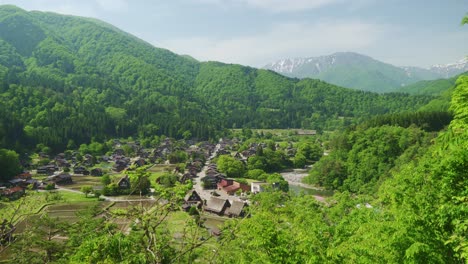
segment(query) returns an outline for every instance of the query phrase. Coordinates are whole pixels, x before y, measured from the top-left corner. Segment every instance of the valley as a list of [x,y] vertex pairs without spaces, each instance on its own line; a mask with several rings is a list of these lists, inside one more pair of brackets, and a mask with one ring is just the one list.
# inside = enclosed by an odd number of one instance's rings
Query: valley
[[[30,11],[11,5],[0,5],[0,263],[465,263],[468,259],[467,233],[468,139],[468,79],[465,61],[429,68],[397,67],[354,52],[338,52],[329,56],[283,60],[260,69],[245,65],[199,60],[157,47],[106,22],[91,18],[40,11]],[[274,10],[268,16],[275,16],[286,10]],[[262,5],[249,6],[257,11]],[[468,24],[467,16],[461,24]]]

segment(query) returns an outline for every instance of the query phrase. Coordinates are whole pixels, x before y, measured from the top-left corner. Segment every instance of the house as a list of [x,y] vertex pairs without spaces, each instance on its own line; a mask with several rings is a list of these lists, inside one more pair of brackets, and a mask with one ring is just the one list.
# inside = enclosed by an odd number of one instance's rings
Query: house
[[251,148],[247,150],[246,150],[241,153],[243,157],[247,158],[247,159],[252,156],[255,155],[256,155],[257,152],[255,148]]
[[38,187],[39,183],[37,180],[31,178],[27,179],[16,178],[9,181],[10,185],[14,187],[18,186],[24,188],[26,188],[31,185],[32,189],[36,189]]
[[229,208],[231,205],[229,201],[229,200],[216,197],[212,196],[207,202],[203,209],[208,212],[211,212],[221,216],[222,214],[223,216],[227,208]]
[[269,186],[270,186],[270,184],[265,182],[252,182],[251,185],[251,193],[259,193],[265,191],[266,187]]
[[130,159],[128,157],[122,156],[114,156],[115,163],[113,167],[113,170],[117,172],[119,172],[127,168],[129,163],[130,163]]
[[91,176],[102,176],[103,174],[103,170],[100,168],[95,168],[90,171]]
[[69,173],[62,173],[60,174],[48,177],[47,180],[51,180],[53,183],[58,184],[73,184],[72,177]]
[[39,174],[52,175],[56,170],[57,172],[58,168],[57,166],[53,164],[49,164],[49,165],[42,166],[38,168],[37,169],[37,174]]
[[38,188],[40,184],[38,180],[34,179],[27,179],[29,180],[25,180],[24,183],[25,184],[24,187],[26,187],[31,186],[34,190]]
[[117,149],[115,149],[113,153],[114,155],[123,156],[125,153],[123,149],[119,148]]
[[220,149],[217,153],[217,156],[226,155],[231,155],[230,151],[224,149]]
[[66,167],[69,168],[71,166],[69,162],[67,160],[63,159],[56,159],[56,163],[58,167],[62,167],[62,168]]
[[310,135],[315,135],[317,134],[316,130],[308,130],[301,129],[297,130],[297,135],[305,135],[303,136]]
[[31,174],[29,171],[25,171],[22,173],[17,175],[16,178],[20,179],[24,179],[26,180],[31,179],[32,175]]
[[132,164],[138,167],[141,167],[147,164],[148,163],[144,160],[146,159],[141,158],[139,159],[138,159]]
[[118,185],[120,189],[130,189],[130,180],[128,176],[129,175],[126,175],[123,177],[118,181]]
[[251,190],[251,188],[249,185],[237,182],[231,179],[221,179],[221,180],[217,185],[218,190],[223,191],[227,194],[229,195],[233,195],[240,190],[240,191],[245,192],[247,192]]
[[85,167],[81,166],[77,166],[73,168],[74,175],[75,174],[89,175],[90,173]]
[[179,182],[183,183],[184,184],[189,180],[193,179],[193,175],[189,173],[184,173],[186,174],[183,174],[181,178],[180,177]]
[[203,183],[203,187],[206,189],[212,189],[217,187],[217,183],[222,179],[224,178],[223,175],[218,173],[219,174],[209,175],[208,175],[202,178],[201,180]]
[[84,158],[83,164],[85,164],[87,166],[93,166],[94,164],[95,158],[90,154],[85,154],[83,158]]
[[222,179],[217,183],[217,187],[219,191],[220,190],[224,188],[225,187],[233,185],[234,181],[235,180],[229,179]]
[[0,196],[8,198],[10,200],[14,200],[18,199],[25,194],[25,190],[24,188],[19,186],[14,186],[16,187],[9,188],[2,191],[1,190]]
[[202,199],[198,193],[194,190],[190,190],[186,195],[184,199],[184,204],[183,202],[182,208],[186,211],[187,211],[191,208],[190,207],[194,206],[200,209],[201,208],[203,203]]
[[230,217],[243,217],[245,214],[244,208],[248,206],[245,202],[239,201],[233,201],[231,205],[226,211],[226,215],[227,215]]
[[11,185],[12,186],[20,186],[20,184],[25,180],[16,178],[8,181]]

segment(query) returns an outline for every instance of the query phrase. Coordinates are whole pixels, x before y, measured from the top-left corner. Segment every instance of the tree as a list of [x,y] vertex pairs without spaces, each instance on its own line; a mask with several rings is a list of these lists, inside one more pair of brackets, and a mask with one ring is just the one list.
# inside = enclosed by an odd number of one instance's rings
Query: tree
[[305,142],[300,142],[297,148],[297,153],[301,153],[305,158],[312,161],[316,161],[320,159],[321,156],[322,158],[323,152],[323,151],[319,144],[315,143]]
[[170,173],[166,173],[166,174],[161,175],[157,180],[161,185],[167,188],[174,187],[176,182],[178,181],[178,176],[174,174]]
[[105,186],[109,185],[111,183],[111,179],[109,175],[105,174],[107,175],[103,175],[101,178],[101,183]]
[[141,168],[137,168],[136,171],[129,173],[131,192],[133,194],[138,194],[145,195],[149,193],[150,191],[151,184],[149,180],[150,173],[144,170],[146,169],[142,167]]
[[289,190],[289,183],[278,173],[273,173],[268,176],[266,180],[267,182],[272,184],[274,190],[279,190],[284,192],[288,192]]
[[15,151],[6,149],[0,149],[0,181],[5,182],[9,180],[21,172],[21,165],[19,160],[19,156]]
[[218,170],[221,172],[226,173],[226,176],[231,177],[243,177],[245,170],[244,164],[240,161],[229,155],[220,155],[218,159],[217,164]]
[[268,174],[264,171],[260,169],[254,169],[252,170],[248,170],[247,173],[247,178],[251,179],[260,180],[265,180],[267,178]]
[[306,164],[306,158],[301,152],[297,152],[294,158],[294,166],[297,168],[303,168]]
[[84,193],[86,198],[87,196],[88,198],[88,194],[93,193],[94,190],[92,186],[84,185],[86,186],[82,186],[80,189],[80,191]]

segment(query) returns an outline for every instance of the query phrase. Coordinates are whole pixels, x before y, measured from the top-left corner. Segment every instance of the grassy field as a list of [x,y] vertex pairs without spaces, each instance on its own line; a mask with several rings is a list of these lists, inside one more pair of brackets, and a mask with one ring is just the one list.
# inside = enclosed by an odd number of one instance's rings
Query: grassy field
[[63,191],[59,191],[61,198],[62,196],[63,201],[59,201],[59,203],[68,203],[87,202],[97,202],[97,198],[93,197],[86,197],[85,194],[81,193],[69,192],[70,191],[61,190]]
[[157,178],[166,173],[171,172],[176,168],[176,165],[165,165],[157,164],[148,169],[148,173],[149,171],[151,174],[149,178],[152,187],[153,188]]
[[14,201],[6,202],[0,202],[0,210],[1,220],[5,219],[9,220],[12,219],[15,221],[20,219],[24,215],[35,213],[45,205],[48,203],[51,203],[51,201],[47,201],[45,193],[41,192],[30,191],[26,195],[19,199]]
[[100,177],[90,176],[72,176],[73,184],[71,184],[64,186],[65,188],[74,190],[78,191],[80,190],[82,186],[93,186],[93,188],[98,189],[102,189],[101,179]]

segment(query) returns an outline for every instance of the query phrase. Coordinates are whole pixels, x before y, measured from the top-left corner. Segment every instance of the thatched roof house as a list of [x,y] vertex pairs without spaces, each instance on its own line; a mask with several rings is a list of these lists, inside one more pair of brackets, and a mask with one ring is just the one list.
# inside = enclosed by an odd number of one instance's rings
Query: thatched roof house
[[226,215],[230,216],[231,217],[239,217],[244,216],[245,213],[244,210],[247,205],[245,202],[239,201],[233,201],[230,208],[226,210]]
[[227,208],[231,206],[229,200],[216,197],[212,197],[206,202],[208,203],[204,206],[204,210],[210,212],[220,215],[223,215]]

